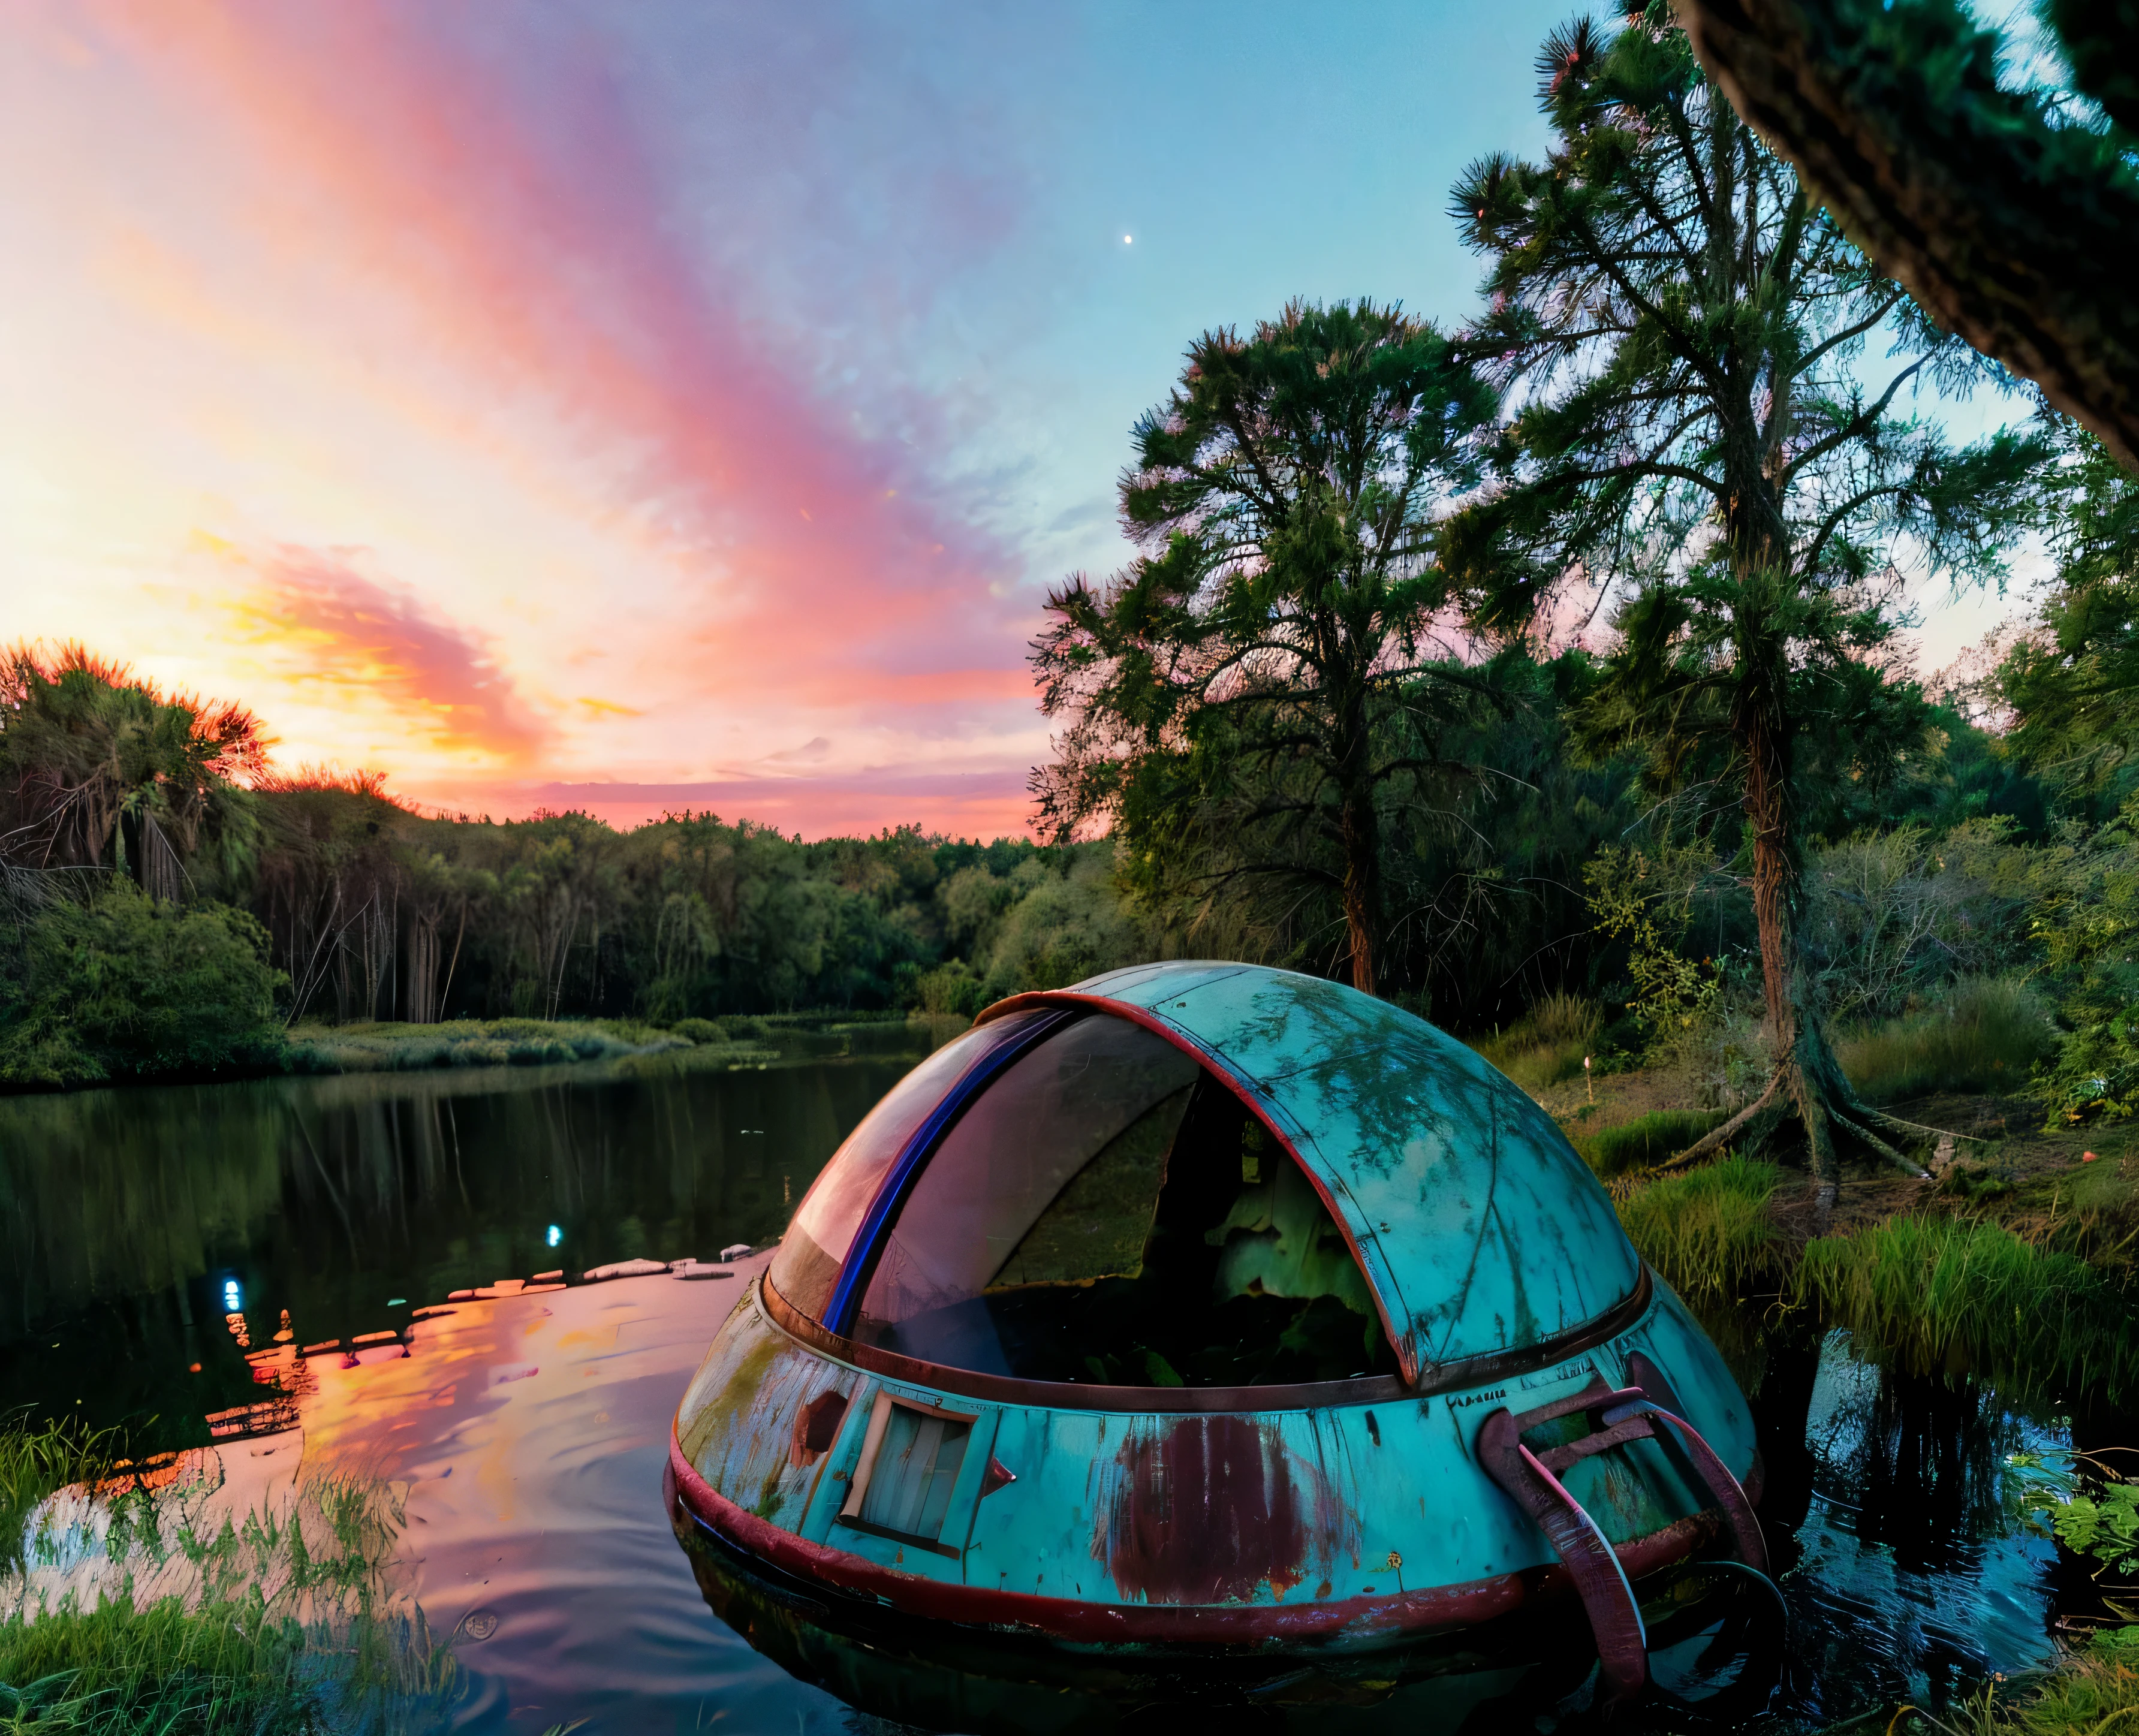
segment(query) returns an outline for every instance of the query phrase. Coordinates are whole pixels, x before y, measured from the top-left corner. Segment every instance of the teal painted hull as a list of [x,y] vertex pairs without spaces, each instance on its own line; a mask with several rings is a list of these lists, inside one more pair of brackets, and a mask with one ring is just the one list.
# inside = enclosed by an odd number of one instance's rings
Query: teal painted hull
[[[1690,1421],[1742,1482],[1758,1483],[1749,1410],[1714,1349],[1677,1298],[1659,1283],[1642,1318],[1610,1341],[1525,1375],[1426,1396],[1245,1412],[1114,1412],[982,1401],[947,1386],[888,1379],[827,1354],[781,1328],[753,1287],[722,1329],[678,1411],[674,1445],[680,1501],[732,1547],[819,1587],[829,1599],[891,1607],[962,1626],[1017,1630],[1074,1650],[1182,1646],[1369,1650],[1490,1621],[1567,1590],[1552,1545],[1478,1463],[1477,1431],[1495,1409],[1539,1407],[1596,1382],[1625,1386],[1628,1355],[1639,1352],[1670,1375]],[[840,1518],[879,1393],[973,1416],[974,1442],[947,1501],[946,1541],[932,1550],[861,1529]],[[1722,1528],[1706,1492],[1667,1446],[1647,1440],[1580,1461],[1564,1479],[1637,1579],[1711,1546]],[[844,1401],[830,1440],[813,1449],[806,1419],[830,1394]],[[1015,1478],[982,1494],[991,1460]]]
[[1631,1693],[1644,1680],[1646,1637],[1632,1582],[1718,1543],[1760,1576],[1766,1558],[1745,1486],[1759,1479],[1750,1411],[1706,1335],[1634,1254],[1602,1188],[1544,1112],[1466,1048],[1399,1010],[1329,982],[1234,964],[1155,965],[1002,1004],[903,1080],[849,1138],[799,1207],[778,1256],[726,1321],[678,1410],[670,1465],[680,1508],[739,1556],[843,1607],[1036,1640],[1074,1652],[1363,1652],[1487,1624],[1576,1592],[1598,1641],[1608,1693]]

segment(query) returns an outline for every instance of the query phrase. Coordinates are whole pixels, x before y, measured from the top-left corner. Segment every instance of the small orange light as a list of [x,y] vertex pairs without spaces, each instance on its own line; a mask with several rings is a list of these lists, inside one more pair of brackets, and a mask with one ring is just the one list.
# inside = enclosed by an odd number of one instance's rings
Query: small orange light
[[2090,1151],[2082,1152],[2082,1161],[2091,1162],[2097,1161],[2097,1154]]
[[202,1364],[195,1362],[188,1366],[188,1372],[198,1373],[202,1371]]

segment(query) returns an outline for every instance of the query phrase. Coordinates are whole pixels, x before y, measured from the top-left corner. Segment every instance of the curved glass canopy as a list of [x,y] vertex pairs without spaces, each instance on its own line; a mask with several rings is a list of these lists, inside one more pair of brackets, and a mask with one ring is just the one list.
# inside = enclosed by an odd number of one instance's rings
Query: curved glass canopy
[[1174,964],[1125,972],[1001,1005],[903,1079],[849,1137],[801,1204],[769,1277],[784,1301],[856,1342],[947,1367],[1040,1380],[1188,1386],[1286,1383],[1402,1372],[1542,1344],[1603,1315],[1634,1291],[1640,1267],[1601,1188],[1542,1111],[1471,1051],[1410,1015],[1334,983],[1253,967]]

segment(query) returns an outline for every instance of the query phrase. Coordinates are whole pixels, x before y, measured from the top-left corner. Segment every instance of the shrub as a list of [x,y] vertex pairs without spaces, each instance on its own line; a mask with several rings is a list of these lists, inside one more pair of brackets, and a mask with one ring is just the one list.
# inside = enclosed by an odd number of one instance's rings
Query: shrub
[[670,1027],[672,1033],[694,1044],[705,1044],[727,1041],[727,1034],[719,1023],[711,1020],[693,1017],[677,1020]]
[[1936,1007],[1859,1030],[1838,1044],[1838,1059],[1860,1093],[1871,1102],[1891,1102],[1940,1091],[2015,1091],[2025,1087],[2037,1065],[2049,1054],[2058,1039],[2042,996],[2022,980],[2009,977],[1977,977],[1955,982]]
[[15,1085],[69,1085],[120,1077],[203,1073],[274,1065],[283,1041],[274,999],[287,980],[267,964],[268,936],[255,918],[220,903],[187,907],[155,901],[122,880],[86,902],[57,900],[37,914],[24,932],[21,970],[0,1005],[0,1080]]
[[1682,1176],[1662,1178],[1635,1188],[1618,1207],[1630,1240],[1648,1264],[1686,1297],[1694,1301],[1721,1300],[1740,1293],[1757,1278],[1774,1273],[1781,1259],[1782,1235],[1769,1208],[1784,1173],[1772,1163],[1730,1156]]
[[932,1016],[952,1015],[970,1019],[990,1002],[986,985],[962,960],[954,960],[916,977],[913,985],[914,1003],[918,1010]]
[[1660,1163],[1689,1147],[1727,1117],[1727,1111],[1663,1110],[1574,1140],[1575,1149],[1597,1173],[1608,1177]]
[[1602,1020],[1595,1003],[1557,990],[1538,1000],[1520,1022],[1493,1037],[1473,1043],[1477,1052],[1525,1089],[1536,1090],[1580,1074],[1583,1058],[1593,1051]]

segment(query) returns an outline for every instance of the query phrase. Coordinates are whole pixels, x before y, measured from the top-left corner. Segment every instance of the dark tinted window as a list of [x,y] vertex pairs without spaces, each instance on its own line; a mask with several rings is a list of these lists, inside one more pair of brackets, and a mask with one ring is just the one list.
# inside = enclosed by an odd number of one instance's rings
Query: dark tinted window
[[911,1136],[975,1062],[1040,1014],[1015,1014],[967,1032],[921,1062],[871,1110],[833,1157],[799,1205],[769,1274],[774,1287],[788,1303],[813,1318],[821,1318],[858,1227],[892,1164]]
[[1231,1385],[1334,1379],[1392,1371],[1395,1364],[1362,1273],[1312,1182],[1230,1089],[1162,1039],[1118,1019],[1088,1018],[1044,1041],[980,1095],[930,1161],[894,1225],[863,1301],[855,1334],[861,1341],[940,1364],[1036,1379],[1126,1385]]

